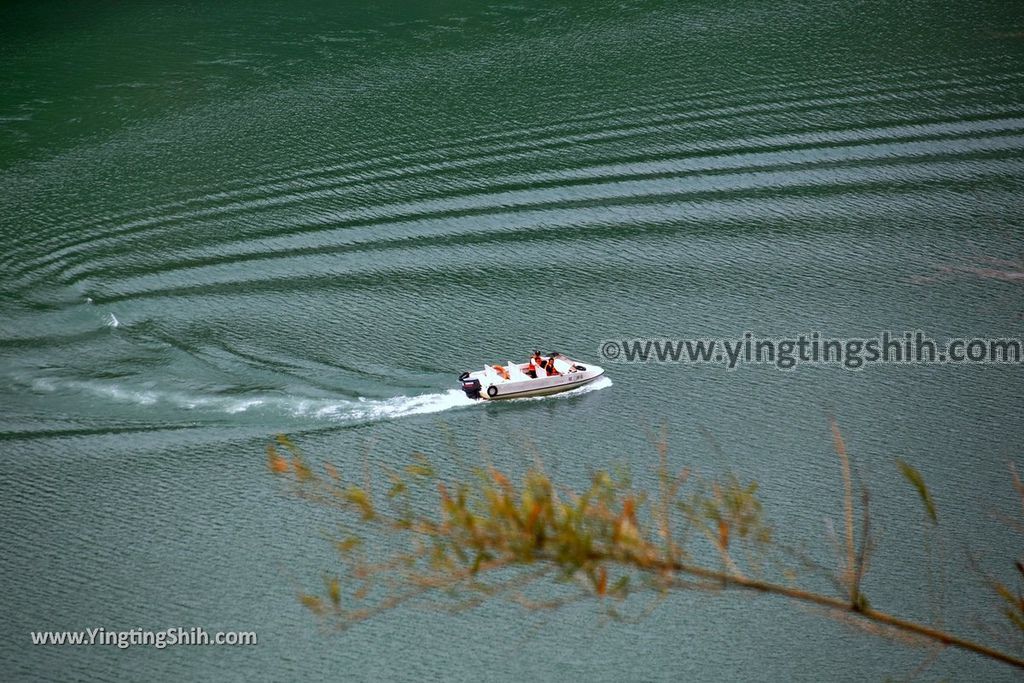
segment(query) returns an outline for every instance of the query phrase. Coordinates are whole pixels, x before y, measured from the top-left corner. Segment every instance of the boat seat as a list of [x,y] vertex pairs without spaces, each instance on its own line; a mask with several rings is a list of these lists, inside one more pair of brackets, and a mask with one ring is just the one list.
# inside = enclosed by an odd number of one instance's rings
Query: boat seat
[[510,374],[510,381],[522,381],[530,379],[521,369],[518,363],[516,363],[509,361],[506,367]]
[[[485,365],[485,368],[494,381],[506,381],[507,379],[506,375],[501,372],[496,366]],[[509,368],[505,367],[505,372],[510,372]],[[509,377],[511,376],[509,373]]]

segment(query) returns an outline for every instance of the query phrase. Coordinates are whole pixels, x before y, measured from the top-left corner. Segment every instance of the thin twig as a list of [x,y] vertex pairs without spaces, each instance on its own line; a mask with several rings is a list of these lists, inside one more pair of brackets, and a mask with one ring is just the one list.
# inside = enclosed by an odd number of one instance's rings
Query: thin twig
[[851,604],[856,604],[858,600],[857,587],[855,580],[856,574],[856,560],[854,530],[853,492],[852,479],[849,459],[844,441],[834,417],[829,417],[829,421],[835,449],[840,459],[844,485],[844,512],[846,535],[845,539],[847,558],[847,564],[845,574],[847,578]]

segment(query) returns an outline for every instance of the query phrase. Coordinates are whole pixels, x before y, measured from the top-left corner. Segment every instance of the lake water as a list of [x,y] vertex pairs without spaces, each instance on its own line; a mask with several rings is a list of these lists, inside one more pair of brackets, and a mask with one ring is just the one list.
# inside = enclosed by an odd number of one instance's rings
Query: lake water
[[[464,613],[404,607],[342,633],[325,633],[295,598],[338,564],[323,536],[335,529],[332,514],[297,500],[267,470],[263,447],[278,432],[288,433],[314,461],[329,460],[348,473],[400,465],[417,449],[462,479],[485,459],[520,474],[538,453],[559,482],[581,488],[595,469],[627,465],[640,486],[652,486],[658,459],[648,432],[666,424],[673,465],[712,475],[730,468],[757,482],[779,538],[832,563],[828,527],[841,519],[842,480],[825,416],[835,414],[871,497],[877,550],[864,588],[875,606],[977,637],[997,606],[966,559],[1009,581],[1021,541],[1001,516],[1019,516],[1006,463],[1024,467],[1020,365],[795,367],[604,363],[601,342],[633,338],[771,338],[813,333],[844,339],[920,329],[933,337],[1024,337],[1024,14],[1010,2],[901,4],[702,2],[349,3],[7,3],[0,11],[0,440],[0,676],[5,680],[589,680],[873,679],[908,676],[929,654],[775,599],[679,593],[636,622],[610,622],[594,600],[545,613],[498,601]],[[521,357],[537,346],[607,365],[609,381],[577,396],[476,406],[454,391],[459,371]],[[250,648],[30,647],[29,630],[202,627],[208,630],[256,630],[261,642]],[[945,651],[924,678],[1010,680],[1014,671],[969,655]],[[941,531],[929,530],[917,495],[898,472],[896,457],[914,463],[934,491]]]

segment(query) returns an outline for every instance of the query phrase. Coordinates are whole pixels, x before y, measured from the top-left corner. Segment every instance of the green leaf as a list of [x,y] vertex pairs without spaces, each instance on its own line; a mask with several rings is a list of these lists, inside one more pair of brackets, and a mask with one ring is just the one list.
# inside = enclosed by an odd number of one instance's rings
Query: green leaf
[[936,509],[930,493],[920,473],[912,466],[901,459],[897,458],[897,462],[903,475],[916,489],[925,507],[927,513],[933,524],[937,524],[937,518]]
[[360,508],[362,512],[364,520],[370,520],[374,518],[374,511],[372,503],[366,491],[356,486],[351,486],[345,493],[346,500],[354,504]]
[[489,553],[485,551],[481,551],[477,553],[471,568],[471,574],[477,574],[482,563],[493,559],[493,556]]
[[405,471],[411,475],[427,478],[435,476],[435,471],[426,456],[420,453],[413,453],[414,459],[418,462],[415,464],[410,464],[405,467]]
[[361,540],[356,537],[352,536],[336,542],[336,547],[339,552],[344,553],[350,552],[361,545]]
[[328,594],[332,603],[336,609],[340,606],[341,592],[339,579],[336,577],[331,577],[325,580],[326,586],[328,590]]
[[324,608],[322,600],[318,597],[306,594],[300,594],[300,600],[305,607],[314,613],[319,615],[324,613]]
[[295,456],[300,455],[299,449],[295,445],[285,434],[281,433],[274,437],[278,444],[286,448]]

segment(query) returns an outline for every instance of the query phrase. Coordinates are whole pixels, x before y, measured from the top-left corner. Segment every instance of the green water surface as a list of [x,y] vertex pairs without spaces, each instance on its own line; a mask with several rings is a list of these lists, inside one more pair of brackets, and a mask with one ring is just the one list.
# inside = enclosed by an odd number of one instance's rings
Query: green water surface
[[[820,563],[835,563],[828,531],[841,520],[841,477],[825,415],[836,415],[870,496],[877,550],[864,586],[874,605],[929,623],[940,618],[968,637],[987,637],[978,622],[999,608],[966,558],[1009,581],[1021,539],[1003,519],[1019,514],[1006,463],[1024,467],[1020,365],[797,367],[603,363],[601,342],[618,339],[822,335],[845,338],[921,329],[933,337],[1024,337],[1024,11],[1019,3],[679,2],[225,2],[6,2],[0,14],[0,680],[872,680],[907,677],[930,654],[769,598],[676,593],[638,622],[610,622],[594,600],[543,613],[498,600],[459,615],[424,606],[400,608],[343,633],[325,633],[295,597],[338,565],[324,534],[334,530],[335,516],[294,498],[267,471],[263,448],[276,432],[289,433],[310,457],[352,473],[401,466],[414,449],[428,454],[448,477],[465,478],[486,459],[521,474],[539,454],[558,481],[581,488],[595,469],[628,466],[639,486],[656,487],[651,429],[667,425],[673,464],[710,475],[732,469],[757,482],[780,543],[803,544]],[[537,346],[606,364],[610,381],[581,395],[501,405],[473,405],[454,391],[459,371],[519,358]],[[259,645],[247,648],[31,647],[30,630],[163,628],[258,631]],[[927,679],[1011,680],[1009,668],[947,650],[922,674]],[[914,491],[898,472],[896,457],[915,463],[933,489],[941,528],[930,530]]]

